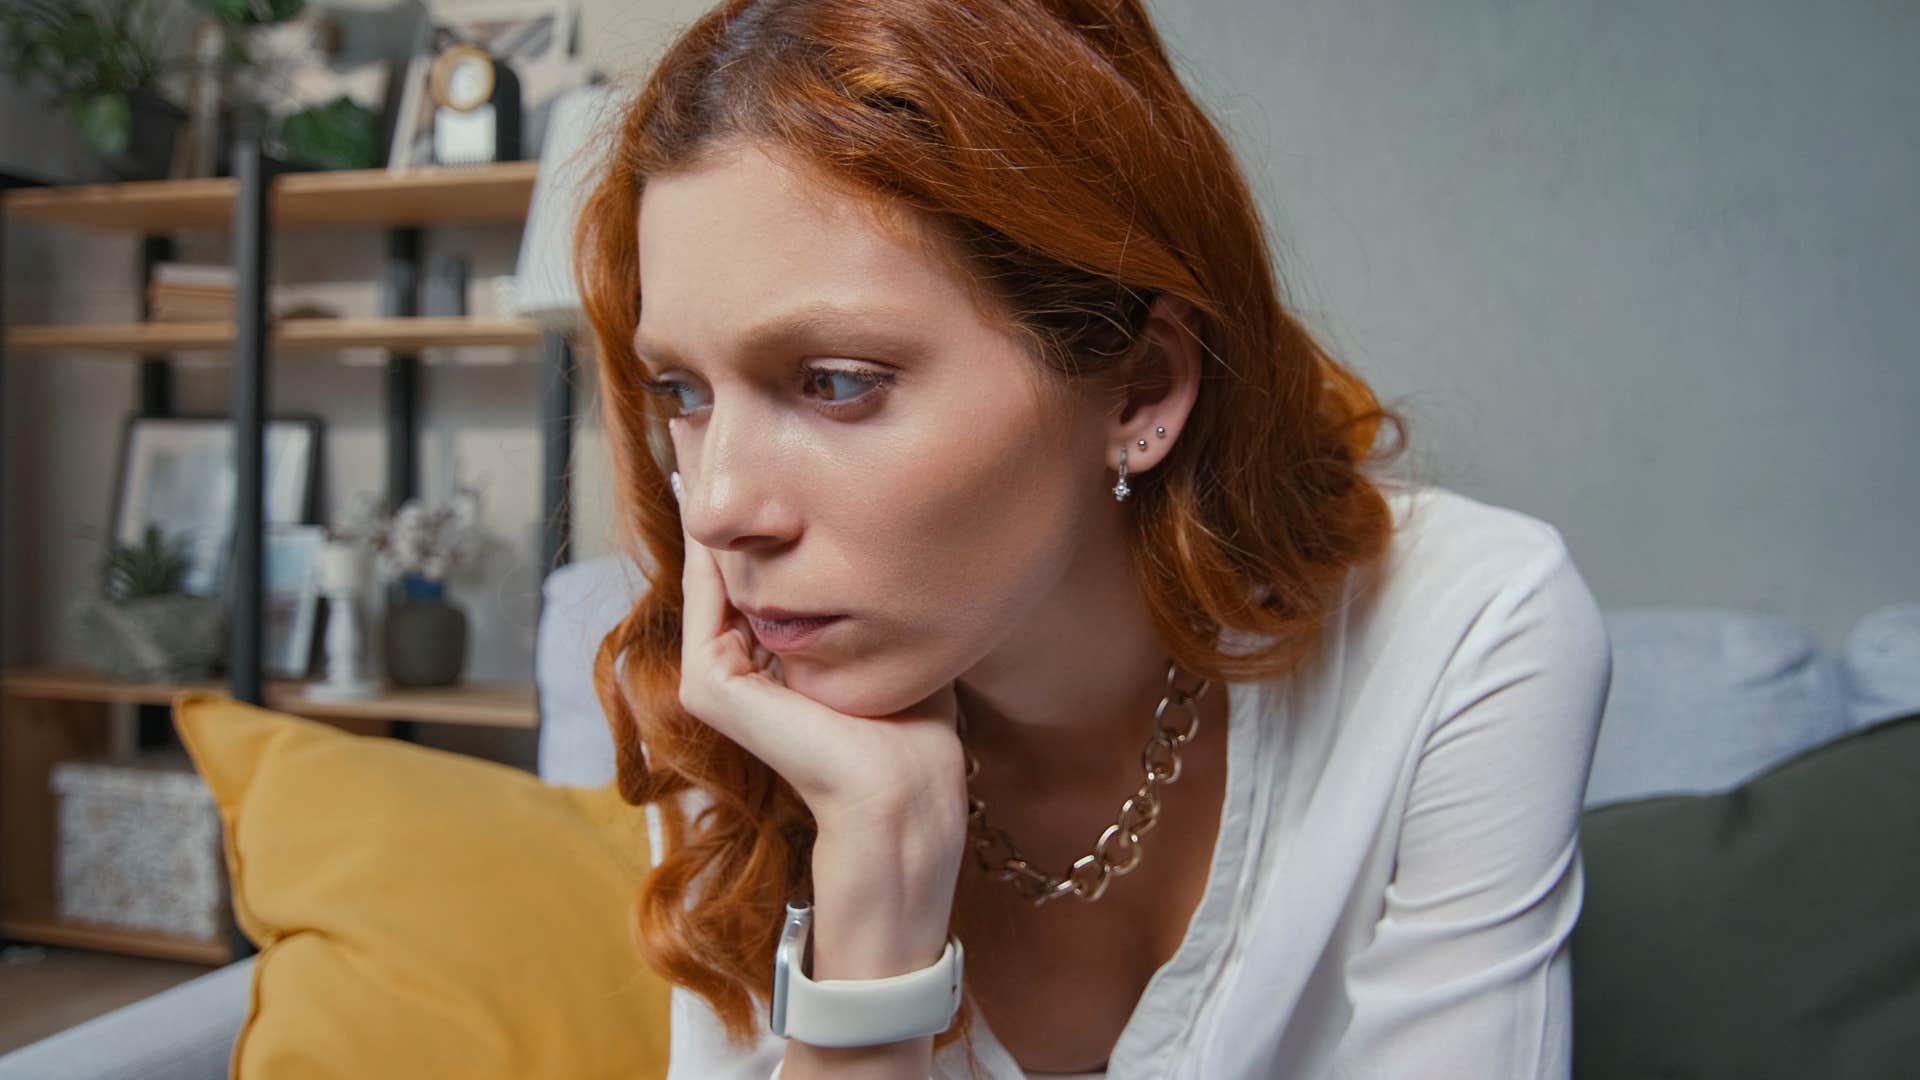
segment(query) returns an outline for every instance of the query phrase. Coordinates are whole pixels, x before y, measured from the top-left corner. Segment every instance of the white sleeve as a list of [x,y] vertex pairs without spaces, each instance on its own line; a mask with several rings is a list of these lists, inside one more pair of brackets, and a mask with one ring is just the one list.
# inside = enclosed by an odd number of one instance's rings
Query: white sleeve
[[1395,868],[1372,940],[1351,959],[1346,975],[1353,1014],[1334,1058],[1336,1077],[1440,1076],[1566,1079],[1571,1070],[1571,973],[1568,941],[1584,897],[1578,830],[1593,748],[1610,681],[1611,653],[1601,612],[1555,531],[1551,550],[1529,562],[1499,589],[1462,638],[1441,680],[1435,719],[1423,742],[1400,827]]
[[729,1041],[717,1015],[705,1000],[682,987],[674,986],[671,994],[669,1067],[666,1080],[757,1080],[779,1076],[786,1043],[761,1025],[760,1035],[751,1046],[743,1048]]
[[[759,1038],[745,1050],[728,1040],[722,1022],[706,1000],[677,984],[671,988],[669,1018],[669,1065],[666,1080],[760,1080],[764,1077],[778,1078],[787,1041],[772,1034],[764,1011],[758,1017]],[[664,817],[657,802],[646,807],[654,867],[658,867],[663,850]],[[707,797],[697,789],[689,787],[677,795],[684,817],[690,821],[707,803]]]
[[[766,1080],[780,1080],[784,1058],[780,1062],[776,1063],[774,1070]],[[939,1080],[936,1074],[929,1074],[929,1080]]]

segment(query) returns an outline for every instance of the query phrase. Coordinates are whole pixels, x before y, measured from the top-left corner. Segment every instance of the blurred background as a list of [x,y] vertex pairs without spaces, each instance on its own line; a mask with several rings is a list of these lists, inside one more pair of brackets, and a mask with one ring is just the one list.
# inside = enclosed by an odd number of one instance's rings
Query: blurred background
[[[1811,7],[1779,0],[1661,4],[1370,1],[1152,0],[1180,72],[1234,142],[1265,209],[1289,297],[1337,352],[1412,418],[1415,453],[1439,483],[1556,523],[1602,604],[1718,604],[1790,615],[1835,646],[1856,617],[1883,603],[1920,596],[1920,491],[1913,474],[1920,457],[1920,343],[1911,325],[1920,283],[1919,81],[1912,77],[1920,8],[1862,0]],[[37,659],[61,659],[62,644],[35,639],[58,598],[79,592],[91,568],[73,534],[109,507],[120,419],[137,404],[125,365],[20,361],[10,370],[6,407],[9,602],[5,640]],[[532,366],[429,368],[423,387],[422,492],[448,494],[458,473],[484,484],[486,526],[503,541],[485,585],[462,593],[472,618],[471,676],[529,677],[539,531]],[[7,236],[5,301],[8,324],[124,319],[138,307],[137,237],[20,224]],[[379,366],[282,364],[273,376],[274,408],[325,415],[323,520],[380,476]],[[704,5],[692,0],[580,0],[578,65],[614,73],[642,69]],[[345,233],[280,245],[273,275],[287,290],[359,312],[378,306],[382,245]],[[11,85],[0,93],[0,170],[57,181],[82,175],[72,122]],[[576,554],[609,551],[604,456],[584,397],[576,459]],[[518,236],[507,230],[436,232],[431,247],[470,255],[474,280],[512,273]],[[179,372],[179,412],[224,410],[226,375],[216,366]],[[179,258],[224,260],[222,237]],[[487,6],[442,0],[448,14]]]
[[[1288,300],[1333,350],[1411,420],[1412,466],[1433,482],[1556,525],[1603,609],[1671,607],[1778,619],[1839,656],[1863,615],[1920,600],[1920,425],[1920,127],[1920,7],[1904,2],[1501,0],[1147,0],[1183,77],[1236,147],[1265,213]],[[221,178],[235,127],[258,124],[271,154],[306,172],[538,160],[561,93],[600,77],[645,72],[702,0],[442,0],[391,5],[288,0],[0,0],[0,179],[27,186]],[[396,586],[457,609],[466,629],[457,685],[521,687],[528,724],[420,724],[416,741],[532,770],[541,752],[530,699],[545,557],[539,346],[521,340],[417,348],[418,506],[452,520],[441,533],[377,504],[387,466],[387,348],[340,348],[332,362],[275,362],[270,411],[316,419],[302,559],[320,560],[317,529],[379,536]],[[72,609],[102,586],[102,537],[128,512],[129,418],[143,409],[140,367],[109,349],[7,347],[0,461],[0,665],[38,671],[98,663]],[[231,317],[231,239],[218,231],[180,231],[155,275],[138,229],[85,229],[30,217],[6,222],[2,283],[6,327],[91,326]],[[274,313],[344,320],[384,313],[393,253],[381,227],[347,225],[275,241],[269,263]],[[413,261],[425,316],[509,317],[523,233],[495,222],[434,225]],[[570,559],[589,560],[617,549],[590,351],[582,350],[575,384]],[[229,364],[218,347],[174,352],[170,412],[215,417],[230,408]],[[324,657],[306,596],[281,612],[306,634],[289,647],[299,674],[319,675]],[[443,99],[475,94],[500,110],[483,131]],[[183,508],[201,488],[178,474],[151,490]],[[114,705],[118,746],[141,741],[132,705]],[[459,66],[457,46],[480,40],[492,65]],[[141,158],[156,122],[174,141]],[[152,990],[123,979],[119,1001]],[[74,1018],[114,1003],[96,996]]]

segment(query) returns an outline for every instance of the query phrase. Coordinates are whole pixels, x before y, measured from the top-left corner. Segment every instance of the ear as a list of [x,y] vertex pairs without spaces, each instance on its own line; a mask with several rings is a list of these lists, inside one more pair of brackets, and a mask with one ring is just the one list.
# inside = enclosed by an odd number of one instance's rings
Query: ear
[[1147,473],[1166,458],[1189,418],[1197,397],[1206,352],[1201,335],[1203,322],[1198,311],[1178,297],[1163,293],[1152,303],[1145,326],[1130,351],[1119,390],[1121,405],[1105,429],[1107,468],[1118,474],[1121,449],[1125,449],[1128,474]]

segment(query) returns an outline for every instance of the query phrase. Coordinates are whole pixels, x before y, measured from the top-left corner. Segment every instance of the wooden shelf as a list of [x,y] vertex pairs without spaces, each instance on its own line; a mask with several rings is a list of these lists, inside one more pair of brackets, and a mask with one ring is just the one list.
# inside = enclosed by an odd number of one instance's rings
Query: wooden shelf
[[[314,719],[382,721],[409,721],[457,725],[533,729],[539,724],[535,689],[528,684],[478,683],[436,688],[385,688],[369,699],[343,702],[310,701],[303,696],[304,682],[278,680],[267,683],[265,697],[268,708]],[[27,699],[171,705],[177,694],[194,689],[225,695],[230,690],[226,683],[146,684],[118,682],[86,670],[62,668],[23,668],[7,670],[0,678],[0,689],[6,696]]]
[[15,905],[0,914],[0,934],[11,939],[53,946],[98,950],[220,967],[232,961],[232,950],[225,942],[78,922],[62,919],[51,901]]
[[539,725],[535,689],[529,684],[470,684],[439,688],[388,688],[368,700],[351,702],[319,702],[306,700],[300,693],[301,684],[287,684],[267,693],[269,707],[307,717],[326,719],[402,720],[463,725],[534,729]]
[[[277,230],[343,226],[394,227],[450,223],[508,222],[525,219],[539,162],[524,161],[468,166],[434,166],[393,174],[384,169],[287,173],[273,179],[271,226]],[[226,229],[230,222],[237,184],[231,177],[13,189],[4,193],[4,211],[13,218],[101,228],[159,232],[176,229]]]
[[[514,318],[455,316],[450,317],[294,318],[280,320],[270,329],[270,340],[277,350],[319,350],[369,347],[408,351],[427,347],[532,346],[539,342],[541,330],[536,322]],[[122,324],[9,326],[5,336],[6,351],[90,351],[125,352],[130,358],[173,351],[228,349],[234,339],[234,325],[221,322],[155,322]]]

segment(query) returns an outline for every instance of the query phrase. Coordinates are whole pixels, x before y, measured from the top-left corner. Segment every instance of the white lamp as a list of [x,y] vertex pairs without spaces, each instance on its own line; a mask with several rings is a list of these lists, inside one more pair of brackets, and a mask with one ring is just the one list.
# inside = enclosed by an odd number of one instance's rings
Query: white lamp
[[583,311],[573,275],[572,242],[582,201],[604,157],[605,142],[595,137],[606,133],[617,97],[611,84],[597,84],[570,90],[555,101],[548,121],[509,304],[512,314],[537,321],[548,329],[572,335],[584,329]]

